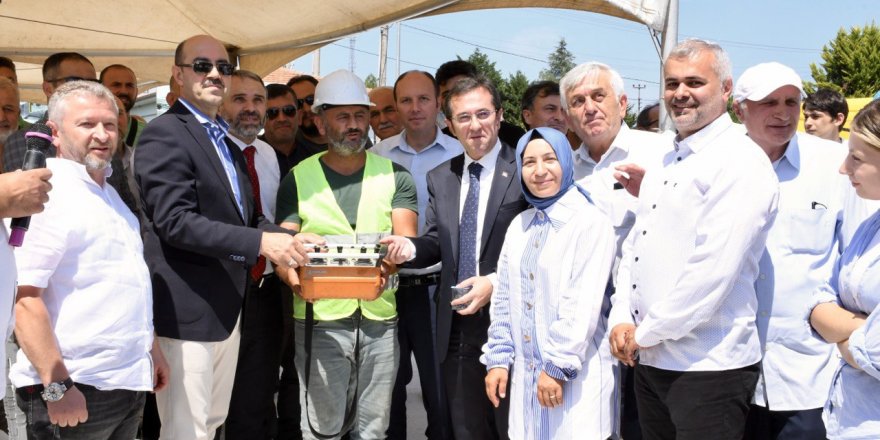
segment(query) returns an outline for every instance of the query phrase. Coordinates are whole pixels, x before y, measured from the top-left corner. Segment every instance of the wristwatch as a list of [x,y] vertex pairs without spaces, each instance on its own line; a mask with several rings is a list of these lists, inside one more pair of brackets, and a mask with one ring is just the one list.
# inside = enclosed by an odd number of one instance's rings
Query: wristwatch
[[75,382],[69,377],[59,382],[53,382],[47,385],[41,393],[40,393],[43,400],[47,402],[56,402],[62,399],[65,392],[73,387]]

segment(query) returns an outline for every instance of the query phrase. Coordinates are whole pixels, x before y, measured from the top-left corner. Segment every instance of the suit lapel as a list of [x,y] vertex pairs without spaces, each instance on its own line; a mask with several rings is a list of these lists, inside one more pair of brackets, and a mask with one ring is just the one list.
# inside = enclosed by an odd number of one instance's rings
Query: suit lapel
[[[241,214],[227,175],[217,151],[209,137],[205,129],[198,121],[195,116],[191,113],[181,104],[183,111],[179,116],[181,120],[194,140],[206,157],[205,158],[218,177],[218,181],[225,190],[230,201],[241,219]],[[241,179],[240,172],[239,173],[239,179]],[[239,181],[239,186],[241,189],[241,184]]]
[[[508,189],[513,182],[515,176],[518,176],[516,169],[515,153],[513,149],[503,143],[498,147],[501,148],[497,159],[495,170],[483,221],[483,228],[481,239],[480,253],[483,254],[487,247],[487,241],[489,238],[497,216],[499,209],[502,205]],[[478,258],[482,261],[482,255]]]
[[456,267],[458,263],[459,226],[460,218],[460,198],[464,160],[464,154],[454,158],[449,162],[450,172],[445,174],[445,180],[441,185],[442,190],[448,190],[449,194],[444,198],[450,202],[443,213],[446,217],[446,224],[450,225],[450,240]]

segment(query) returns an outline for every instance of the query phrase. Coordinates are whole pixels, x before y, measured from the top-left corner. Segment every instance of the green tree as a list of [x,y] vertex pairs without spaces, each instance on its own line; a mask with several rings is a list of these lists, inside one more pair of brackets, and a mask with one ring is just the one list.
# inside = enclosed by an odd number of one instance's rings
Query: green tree
[[371,73],[364,79],[365,85],[368,89],[372,89],[377,87],[378,85],[378,78],[374,75]]
[[519,70],[514,74],[510,75],[505,83],[505,88],[500,92],[507,98],[503,98],[502,104],[506,121],[515,125],[525,128],[525,124],[522,120],[521,113],[521,102],[523,94],[528,87],[530,83],[527,77]]
[[848,32],[841,28],[834,39],[823,47],[821,56],[823,61],[820,67],[811,62],[810,68],[814,82],[806,82],[806,88],[809,93],[818,88],[831,88],[839,91],[847,97],[870,97],[880,88],[880,30],[873,22],[863,27],[854,26]]
[[467,61],[474,65],[479,73],[480,73],[486,77],[500,90],[502,89],[504,81],[502,74],[497,68],[495,62],[491,61],[486,53],[482,52],[477,47],[474,52],[468,57]]
[[635,128],[637,117],[638,117],[638,113],[634,111],[634,103],[628,103],[626,109],[626,113],[624,119],[624,124],[631,128]]
[[574,59],[574,54],[567,49],[567,44],[564,38],[562,38],[556,48],[548,57],[548,68],[541,71],[539,75],[541,80],[547,80],[559,82],[562,77],[570,70],[576,66]]

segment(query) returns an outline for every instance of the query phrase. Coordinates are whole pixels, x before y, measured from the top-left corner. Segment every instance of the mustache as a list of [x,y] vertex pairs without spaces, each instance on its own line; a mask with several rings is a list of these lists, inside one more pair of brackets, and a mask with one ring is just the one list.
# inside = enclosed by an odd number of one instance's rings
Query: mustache
[[346,136],[352,134],[356,134],[363,135],[364,131],[356,128],[353,128],[348,130],[343,133]]

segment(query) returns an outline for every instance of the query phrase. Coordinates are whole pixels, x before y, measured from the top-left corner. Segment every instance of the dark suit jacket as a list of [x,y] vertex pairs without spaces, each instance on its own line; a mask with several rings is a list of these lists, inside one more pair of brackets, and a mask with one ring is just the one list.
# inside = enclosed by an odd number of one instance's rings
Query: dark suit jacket
[[[450,288],[457,283],[459,231],[460,191],[465,155],[460,155],[440,165],[427,174],[429,201],[425,216],[425,231],[423,235],[413,239],[416,249],[416,258],[408,265],[414,267],[426,267],[442,260],[441,282],[438,292],[437,323],[437,349],[440,362],[445,359],[448,349],[454,311],[448,306],[452,300]],[[478,258],[479,274],[483,275],[495,272],[500,252],[507,229],[513,218],[527,207],[521,188],[520,176],[515,159],[515,150],[502,142],[489,195],[481,239],[480,254]],[[489,322],[488,305],[478,314],[461,318],[479,321],[476,326],[481,333],[464,336],[462,341],[481,344],[486,341]]]
[[262,230],[277,231],[281,230],[256,212],[245,160],[239,148],[226,140],[235,161],[239,188],[243,199],[245,218],[240,213],[222,163],[205,129],[182,103],[178,102],[166,113],[151,121],[141,134],[135,154],[135,172],[144,205],[144,254],[152,276],[155,330],[159,336],[192,341],[220,341],[228,338],[238,318],[248,283],[248,267],[256,263],[259,253]]

